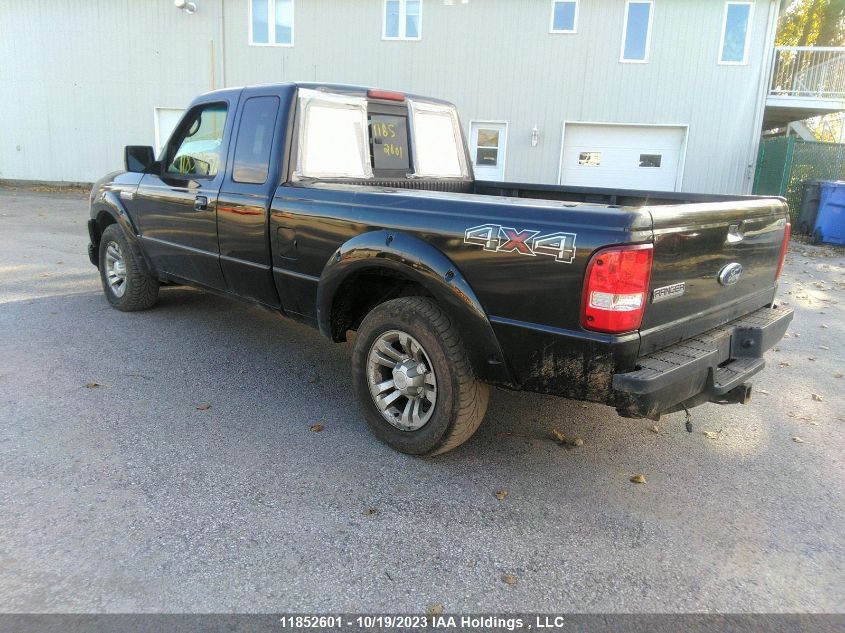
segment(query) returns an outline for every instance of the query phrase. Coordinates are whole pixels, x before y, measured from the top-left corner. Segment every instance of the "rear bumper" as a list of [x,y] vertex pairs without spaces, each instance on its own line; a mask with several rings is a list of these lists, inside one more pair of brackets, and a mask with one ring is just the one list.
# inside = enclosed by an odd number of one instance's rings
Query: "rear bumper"
[[614,374],[612,382],[617,410],[623,416],[657,418],[663,413],[668,413],[710,401],[719,403],[746,402],[750,396],[750,385],[746,382],[766,365],[762,355],[781,339],[793,317],[793,309],[781,307],[766,307],[697,336],[639,358],[636,371],[626,373]]

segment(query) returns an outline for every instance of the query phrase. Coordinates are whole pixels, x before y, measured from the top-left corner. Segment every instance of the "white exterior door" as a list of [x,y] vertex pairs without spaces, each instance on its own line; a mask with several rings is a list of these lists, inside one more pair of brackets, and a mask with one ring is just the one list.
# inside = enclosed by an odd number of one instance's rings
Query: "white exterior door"
[[587,124],[577,123],[566,123],[564,127],[559,182],[564,185],[663,191],[673,191],[679,188],[686,131],[686,127],[674,126]]
[[174,129],[184,114],[185,110],[181,108],[155,107],[155,150],[156,156],[159,156],[162,149],[169,139]]
[[503,181],[505,177],[505,157],[507,138],[507,122],[487,122],[471,122],[470,143],[475,178],[478,180]]

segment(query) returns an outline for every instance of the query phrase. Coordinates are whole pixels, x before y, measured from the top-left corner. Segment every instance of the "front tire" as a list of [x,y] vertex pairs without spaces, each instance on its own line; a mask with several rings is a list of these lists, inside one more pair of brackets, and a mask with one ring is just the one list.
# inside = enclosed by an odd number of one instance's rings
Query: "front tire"
[[111,224],[103,231],[99,246],[99,268],[104,294],[111,305],[121,311],[136,311],[148,309],[157,301],[160,281],[149,273],[138,247],[130,242],[117,224]]
[[397,450],[413,455],[436,455],[452,450],[470,438],[482,421],[489,401],[489,387],[475,377],[457,329],[447,314],[432,300],[421,297],[405,297],[386,302],[373,309],[362,322],[352,350],[352,369],[353,383],[360,406],[370,429],[378,438]]

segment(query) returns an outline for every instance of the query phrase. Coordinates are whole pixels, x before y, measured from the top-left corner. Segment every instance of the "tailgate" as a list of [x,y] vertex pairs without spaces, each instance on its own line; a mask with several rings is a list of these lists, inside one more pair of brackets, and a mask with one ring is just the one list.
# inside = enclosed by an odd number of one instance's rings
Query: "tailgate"
[[749,313],[773,302],[776,285],[776,275],[788,214],[787,204],[779,198],[751,198],[725,202],[702,203],[648,207],[653,219],[654,243],[654,258],[649,298],[642,324],[640,354],[645,354],[690,337]]

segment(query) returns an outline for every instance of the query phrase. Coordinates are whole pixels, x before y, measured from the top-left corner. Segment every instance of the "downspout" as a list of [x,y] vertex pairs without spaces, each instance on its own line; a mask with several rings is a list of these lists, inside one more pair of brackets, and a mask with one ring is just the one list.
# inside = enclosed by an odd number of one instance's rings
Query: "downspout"
[[743,189],[743,193],[750,193],[752,189],[759,149],[767,97],[769,90],[775,54],[775,42],[780,4],[782,0],[770,0],[766,30],[764,55],[761,65],[761,71],[758,84],[757,111],[755,115],[748,153],[749,161],[746,166]]
[[219,37],[221,45],[220,64],[220,74],[221,88],[226,88],[226,50],[225,27],[225,4],[226,0],[220,0],[219,21]]

